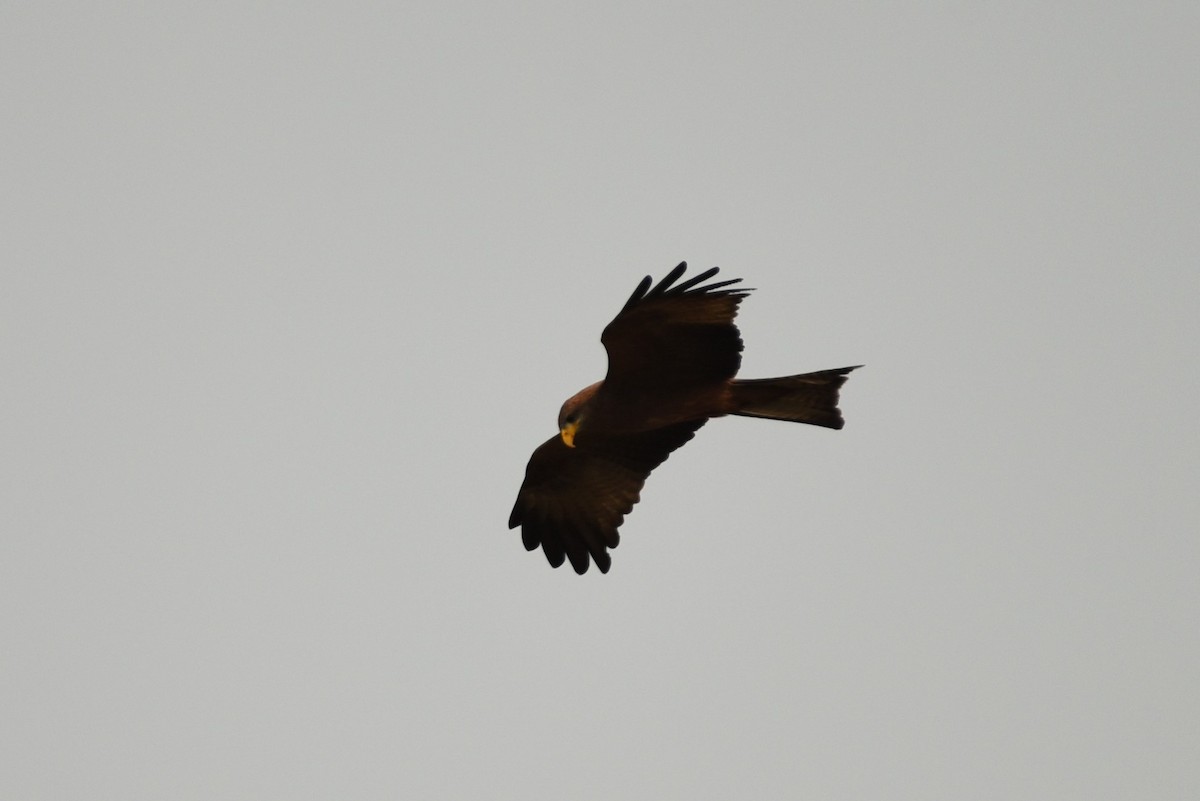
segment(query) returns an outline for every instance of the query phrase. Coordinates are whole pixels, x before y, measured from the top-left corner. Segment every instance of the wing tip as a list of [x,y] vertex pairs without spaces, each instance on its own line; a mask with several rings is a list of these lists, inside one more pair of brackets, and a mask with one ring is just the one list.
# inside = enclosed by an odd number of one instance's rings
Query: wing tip
[[701,272],[675,286],[675,282],[686,273],[687,261],[682,261],[655,285],[651,276],[645,276],[638,285],[622,309],[623,312],[643,301],[661,297],[691,294],[724,295],[742,298],[753,289],[746,287],[728,288],[744,280],[740,278],[727,279],[702,286],[703,282],[717,275],[721,269],[715,266]]

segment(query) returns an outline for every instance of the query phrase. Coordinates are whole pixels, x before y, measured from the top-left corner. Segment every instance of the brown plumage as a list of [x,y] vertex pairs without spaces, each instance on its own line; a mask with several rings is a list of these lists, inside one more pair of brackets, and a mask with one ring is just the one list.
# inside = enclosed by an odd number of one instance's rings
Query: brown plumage
[[602,573],[612,564],[608,550],[618,545],[618,528],[635,503],[647,476],[711,418],[729,414],[792,421],[839,429],[844,425],[838,405],[838,391],[853,367],[769,379],[735,380],[743,346],[734,318],[749,288],[731,288],[740,278],[702,285],[719,271],[714,267],[676,285],[687,268],[683,262],[651,289],[652,278],[644,278],[615,319],[604,329],[601,339],[609,355],[607,378],[580,391],[563,404],[558,420],[560,432],[535,449],[509,520],[509,528],[521,526],[523,543],[529,551],[541,546],[549,563],[557,568],[567,559],[579,575],[594,561]]

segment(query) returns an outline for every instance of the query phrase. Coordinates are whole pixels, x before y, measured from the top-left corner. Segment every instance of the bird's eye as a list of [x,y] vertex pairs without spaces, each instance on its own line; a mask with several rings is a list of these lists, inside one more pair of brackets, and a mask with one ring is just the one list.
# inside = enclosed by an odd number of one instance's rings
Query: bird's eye
[[565,422],[572,423],[576,422],[577,418],[577,414],[572,413],[565,418]]

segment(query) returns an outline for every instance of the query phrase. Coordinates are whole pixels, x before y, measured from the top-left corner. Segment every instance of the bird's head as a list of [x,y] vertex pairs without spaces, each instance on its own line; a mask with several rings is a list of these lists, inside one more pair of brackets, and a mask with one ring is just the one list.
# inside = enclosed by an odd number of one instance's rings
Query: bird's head
[[558,424],[563,442],[569,447],[575,447],[575,438],[586,416],[589,402],[599,388],[602,382],[597,382],[575,394],[562,405],[558,419]]

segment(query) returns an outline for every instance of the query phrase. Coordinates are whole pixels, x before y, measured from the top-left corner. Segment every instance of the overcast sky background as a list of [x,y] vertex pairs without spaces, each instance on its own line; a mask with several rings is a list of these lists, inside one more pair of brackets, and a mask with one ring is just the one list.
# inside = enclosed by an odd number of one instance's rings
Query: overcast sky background
[[[1056,799],[1180,799],[1200,796],[1200,323],[1200,7],[1196,3],[742,4],[120,4],[4,2],[0,7],[0,797],[15,799]],[[682,259],[758,288],[741,308],[747,378],[865,363],[843,390],[843,432],[745,418],[714,421],[649,479],[607,576],[552,569],[504,526],[530,451],[552,433],[560,402],[606,370],[599,334],[644,274],[662,275]]]

